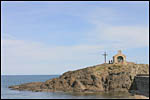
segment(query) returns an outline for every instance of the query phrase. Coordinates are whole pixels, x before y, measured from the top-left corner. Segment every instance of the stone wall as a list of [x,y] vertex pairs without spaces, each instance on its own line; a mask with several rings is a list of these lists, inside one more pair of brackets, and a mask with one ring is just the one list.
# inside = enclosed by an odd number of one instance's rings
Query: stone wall
[[131,89],[136,91],[134,91],[136,94],[148,96],[149,98],[149,76],[135,76],[133,84],[135,86]]
[[137,76],[136,75],[135,80],[137,86],[137,90],[143,92],[149,92],[149,76]]

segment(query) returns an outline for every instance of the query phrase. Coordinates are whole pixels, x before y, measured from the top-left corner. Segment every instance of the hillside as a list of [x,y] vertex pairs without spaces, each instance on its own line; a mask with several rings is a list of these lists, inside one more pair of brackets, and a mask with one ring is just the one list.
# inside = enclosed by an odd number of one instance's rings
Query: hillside
[[51,79],[44,82],[35,82],[12,86],[8,87],[15,90],[25,90],[39,92],[45,91],[46,92],[62,91],[67,92],[91,92],[110,91],[126,91],[130,90],[132,82],[133,82],[134,78],[137,74],[149,74],[149,65],[147,64],[129,64],[125,65],[115,64],[102,64],[98,65],[92,66],[82,69],[81,69],[74,71],[69,71],[65,73],[58,78]]

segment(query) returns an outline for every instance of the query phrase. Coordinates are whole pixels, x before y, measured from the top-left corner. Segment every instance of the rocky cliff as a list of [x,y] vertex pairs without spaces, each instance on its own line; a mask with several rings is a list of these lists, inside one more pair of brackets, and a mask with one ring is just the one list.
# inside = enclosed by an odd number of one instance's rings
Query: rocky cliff
[[10,86],[9,88],[17,90],[26,90],[38,92],[41,91],[45,91],[49,92],[53,91],[57,91],[76,92],[91,92],[110,91],[128,91],[131,87],[132,81],[133,83],[134,77],[138,74],[149,74],[149,65],[147,64],[129,64],[125,65],[115,64],[100,64],[102,65],[97,65],[74,71],[69,71],[65,73],[58,78],[51,79],[44,82],[36,82],[23,84],[14,86]]

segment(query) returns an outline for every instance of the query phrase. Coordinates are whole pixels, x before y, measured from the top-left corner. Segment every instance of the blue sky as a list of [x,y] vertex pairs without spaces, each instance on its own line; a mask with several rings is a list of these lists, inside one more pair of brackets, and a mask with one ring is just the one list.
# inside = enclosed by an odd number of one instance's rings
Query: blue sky
[[140,63],[145,63],[149,64],[149,8],[149,2],[114,2],[110,1],[105,2],[99,1],[89,1],[84,2],[80,1],[73,2],[73,1],[66,2],[66,1],[61,2],[59,1],[52,2],[43,1],[45,2],[38,1],[40,2],[31,1],[27,2],[25,1],[15,2],[11,2],[3,1],[1,4],[2,8],[1,17],[2,23],[1,21],[2,49],[2,70],[2,74],[7,75],[12,75],[53,74],[61,74],[65,72],[70,70],[74,70],[85,67],[103,63],[104,60],[101,54],[105,51],[109,53],[108,60],[113,58],[111,57],[116,54],[118,50],[122,50],[127,56],[127,60],[130,61]]

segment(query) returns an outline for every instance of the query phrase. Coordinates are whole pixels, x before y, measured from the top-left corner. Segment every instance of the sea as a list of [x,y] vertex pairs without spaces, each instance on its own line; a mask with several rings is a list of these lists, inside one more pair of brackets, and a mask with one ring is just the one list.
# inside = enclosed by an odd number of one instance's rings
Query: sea
[[23,83],[36,82],[43,82],[50,79],[55,78],[60,76],[58,75],[1,75],[1,99],[130,99],[128,98],[132,99],[134,97],[130,94],[125,92],[119,92],[103,93],[105,92],[97,93],[75,93],[59,92],[40,92],[24,91],[12,90],[8,88],[9,86],[23,84]]

